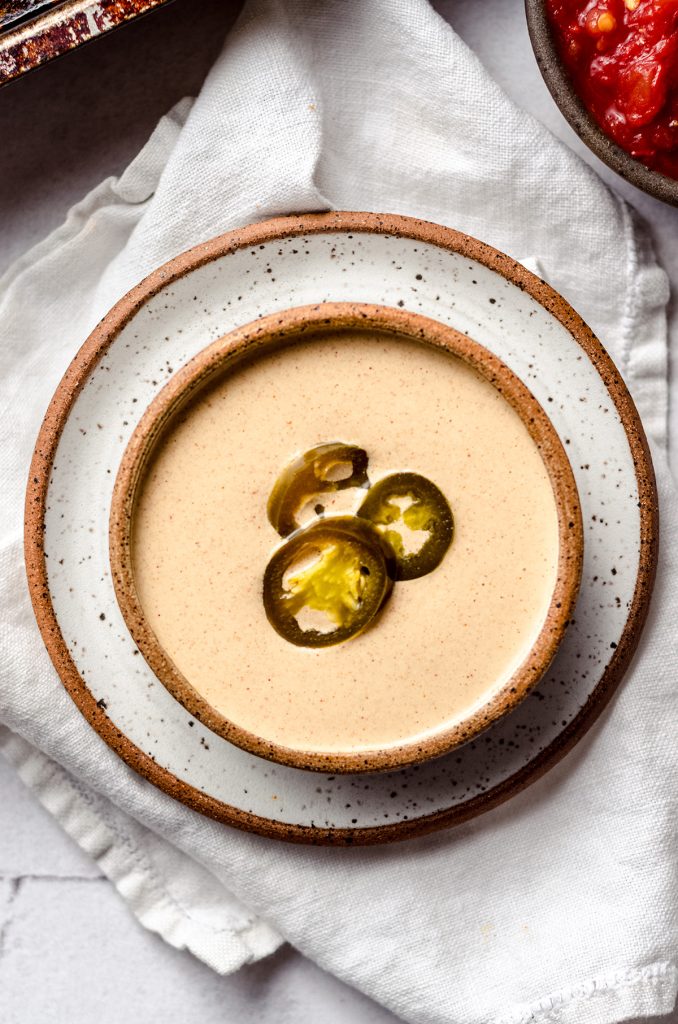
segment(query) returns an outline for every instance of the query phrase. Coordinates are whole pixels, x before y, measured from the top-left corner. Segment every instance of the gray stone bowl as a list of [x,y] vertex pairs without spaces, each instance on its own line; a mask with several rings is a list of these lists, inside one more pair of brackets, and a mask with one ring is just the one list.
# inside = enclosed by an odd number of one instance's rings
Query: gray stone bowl
[[558,54],[546,10],[545,0],[525,0],[525,5],[529,35],[539,68],[546,84],[561,112],[575,131],[592,152],[622,177],[647,193],[671,205],[678,206],[678,181],[648,168],[630,155],[605,134],[588,112],[576,92]]

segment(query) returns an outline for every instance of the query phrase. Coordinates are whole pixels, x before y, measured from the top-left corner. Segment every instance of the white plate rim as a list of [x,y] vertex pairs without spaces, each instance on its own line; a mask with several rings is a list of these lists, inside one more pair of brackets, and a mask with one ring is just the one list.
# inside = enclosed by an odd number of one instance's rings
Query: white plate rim
[[[658,544],[658,504],[655,478],[646,437],[636,407],[614,363],[588,326],[557,292],[510,257],[459,231],[410,217],[343,211],[280,217],[231,231],[180,254],[147,276],[111,309],[80,348],[53,396],[39,434],[30,469],[25,512],[25,556],[30,595],[45,645],[69,695],[98,734],[130,767],[165,792],[208,817],[251,831],[288,841],[319,844],[364,845],[410,838],[463,822],[501,803],[533,782],[565,756],[598,718],[621,680],[637,646],[648,611],[656,571]],[[58,443],[71,407],[89,376],[120,331],[145,303],[164,287],[201,266],[243,248],[285,238],[333,232],[374,233],[417,240],[473,259],[525,291],[562,324],[584,351],[606,387],[625,430],[634,463],[639,499],[640,543],[639,568],[629,612],[622,635],[595,688],[577,714],[557,736],[527,764],[491,788],[459,804],[416,818],[383,825],[352,828],[325,828],[283,822],[253,814],[204,793],[159,764],[126,737],[96,701],[74,663],[62,635],[50,595],[43,539],[50,473]]]

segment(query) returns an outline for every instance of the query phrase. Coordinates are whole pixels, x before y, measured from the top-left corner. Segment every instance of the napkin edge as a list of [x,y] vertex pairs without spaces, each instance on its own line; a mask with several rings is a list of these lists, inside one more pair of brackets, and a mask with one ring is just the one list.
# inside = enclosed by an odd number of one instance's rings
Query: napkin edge
[[617,1024],[621,1021],[637,1018],[662,1016],[673,1012],[678,992],[678,965],[665,961],[658,961],[639,968],[623,968],[596,976],[538,1000],[529,1007],[516,1009],[513,1013],[497,1020],[495,1024],[537,1024],[548,1021],[556,1021],[560,1024]]
[[6,726],[0,724],[0,754],[15,770],[26,786],[80,848],[95,861],[143,927],[157,934],[172,947],[189,952],[220,975],[232,974],[246,964],[259,960],[275,952],[285,941],[271,926],[254,915],[241,926],[213,927],[188,913],[167,889],[158,873],[150,870],[145,852],[135,845],[129,836],[121,843],[119,835],[87,801],[61,766]]

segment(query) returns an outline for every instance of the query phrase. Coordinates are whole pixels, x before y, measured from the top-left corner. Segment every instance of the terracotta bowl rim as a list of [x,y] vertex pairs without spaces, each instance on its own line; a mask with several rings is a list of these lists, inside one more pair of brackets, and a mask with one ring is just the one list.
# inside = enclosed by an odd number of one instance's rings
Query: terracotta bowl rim
[[619,175],[644,192],[670,205],[678,206],[678,181],[646,166],[623,149],[603,131],[586,108],[576,91],[558,53],[546,7],[546,0],[524,0],[529,35],[540,72],[556,104],[572,128],[593,153]]
[[[549,417],[521,379],[491,351],[450,326],[408,310],[362,303],[329,302],[279,311],[239,327],[204,348],[176,373],[147,407],[128,444],[117,473],[110,514],[109,544],[112,577],[120,609],[133,639],[157,678],[191,715],[221,737],[255,755],[296,768],[335,773],[393,770],[440,756],[469,741],[516,707],[545,674],[565,633],[577,599],[583,563],[583,530],[577,486],[568,456]],[[344,752],[295,749],[281,745],[237,725],[198,693],[163,649],[146,618],[134,582],[132,540],[135,500],[147,464],[177,415],[204,389],[248,359],[286,345],[306,343],[329,331],[370,330],[431,345],[465,361],[493,385],[518,414],[540,452],[550,478],[557,510],[559,546],[557,577],[544,623],[528,655],[510,678],[481,705],[451,724],[396,746]],[[281,543],[271,527],[271,551]]]

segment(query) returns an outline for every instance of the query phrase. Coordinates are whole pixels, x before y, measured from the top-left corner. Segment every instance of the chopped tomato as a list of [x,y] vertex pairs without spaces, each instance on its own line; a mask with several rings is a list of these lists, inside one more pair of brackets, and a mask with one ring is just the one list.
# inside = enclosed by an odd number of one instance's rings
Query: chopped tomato
[[673,178],[678,178],[678,0],[546,0],[560,55],[584,104],[601,127],[617,144],[649,167]]

